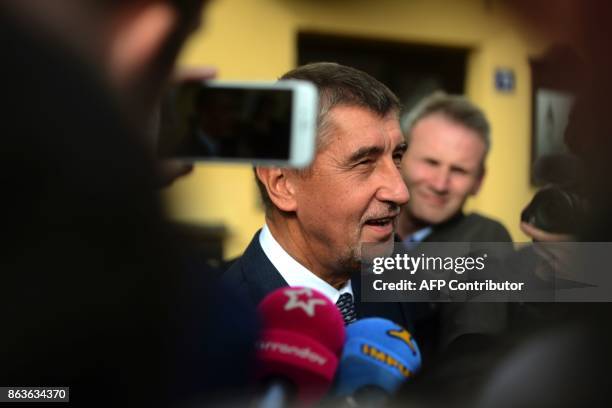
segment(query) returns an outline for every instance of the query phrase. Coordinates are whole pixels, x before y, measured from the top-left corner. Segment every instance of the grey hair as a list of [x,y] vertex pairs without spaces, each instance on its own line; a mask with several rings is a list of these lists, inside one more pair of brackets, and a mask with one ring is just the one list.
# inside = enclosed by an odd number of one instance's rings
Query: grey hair
[[[328,120],[328,114],[336,106],[362,107],[384,117],[391,113],[400,113],[400,102],[396,95],[386,86],[368,74],[355,68],[329,62],[319,62],[305,65],[296,68],[283,75],[280,80],[296,79],[309,81],[315,85],[319,92],[319,109],[317,119],[317,135],[316,148],[318,152],[330,142],[328,136],[334,124]],[[255,178],[267,212],[274,207],[266,189],[257,176]],[[309,174],[310,168],[298,170],[302,176]]]
[[416,107],[406,114],[402,121],[402,128],[406,141],[409,146],[412,130],[420,120],[434,114],[439,114],[452,121],[474,131],[484,143],[485,147],[485,158],[491,146],[490,125],[483,111],[463,96],[457,95],[449,95],[443,92],[436,92],[424,98]]

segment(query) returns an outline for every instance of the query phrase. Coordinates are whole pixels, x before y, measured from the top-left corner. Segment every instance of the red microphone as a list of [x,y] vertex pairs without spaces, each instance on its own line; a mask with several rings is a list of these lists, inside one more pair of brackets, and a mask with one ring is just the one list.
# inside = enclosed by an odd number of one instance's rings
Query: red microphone
[[[345,330],[343,318],[336,305],[318,291],[302,287],[286,287],[274,291],[265,298],[258,307],[262,322],[261,340],[257,342],[258,380],[268,385],[267,395],[263,400],[263,406],[283,406],[277,401],[286,401],[291,393],[301,403],[310,404],[319,401],[330,389],[340,358],[345,340]],[[268,397],[276,403],[266,402]]]

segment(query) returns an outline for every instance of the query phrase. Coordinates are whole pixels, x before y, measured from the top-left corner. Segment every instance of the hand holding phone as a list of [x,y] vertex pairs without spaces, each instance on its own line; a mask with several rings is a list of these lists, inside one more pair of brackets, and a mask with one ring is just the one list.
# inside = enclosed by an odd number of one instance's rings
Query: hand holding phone
[[[172,184],[175,180],[188,174],[193,170],[193,164],[189,162],[175,159],[162,159],[158,161],[158,170],[161,187],[166,187]],[[217,73],[216,68],[208,66],[196,67],[179,69],[173,75],[171,81],[174,86],[178,84],[190,82],[210,80],[214,79]],[[160,125],[161,107],[162,101],[160,101],[153,119],[156,125],[152,132],[154,139],[153,144],[154,148],[158,146],[160,133]]]

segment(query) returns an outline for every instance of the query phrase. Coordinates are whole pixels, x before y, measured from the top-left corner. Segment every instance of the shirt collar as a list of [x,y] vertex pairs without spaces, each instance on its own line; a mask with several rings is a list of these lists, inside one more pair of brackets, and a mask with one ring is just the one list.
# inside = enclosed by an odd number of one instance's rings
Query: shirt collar
[[419,243],[426,239],[433,231],[433,229],[430,225],[417,231],[407,236],[403,241],[404,245],[409,249],[413,248]]
[[337,302],[340,295],[346,293],[353,295],[350,279],[344,286],[338,290],[303,266],[286,252],[273,236],[267,225],[264,225],[259,235],[259,242],[265,254],[289,286],[299,286],[311,288],[320,292],[330,299],[333,303]]

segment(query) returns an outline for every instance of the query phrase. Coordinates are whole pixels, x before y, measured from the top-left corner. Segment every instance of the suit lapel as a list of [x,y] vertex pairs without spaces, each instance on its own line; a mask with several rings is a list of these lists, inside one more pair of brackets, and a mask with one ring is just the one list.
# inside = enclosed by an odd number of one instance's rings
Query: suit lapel
[[260,231],[258,231],[244,253],[241,259],[243,276],[248,285],[251,296],[257,305],[267,294],[277,289],[288,285],[264,253],[259,242],[259,235]]
[[414,331],[413,323],[411,317],[414,304],[410,303],[388,302],[361,302],[361,273],[356,273],[351,279],[351,284],[353,291],[355,302],[355,306],[358,319],[370,317],[381,317],[392,321],[412,332]]

